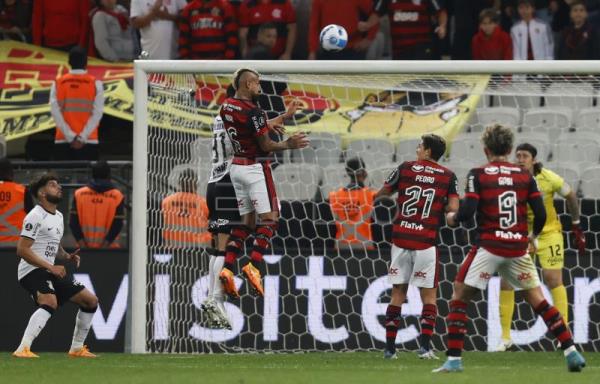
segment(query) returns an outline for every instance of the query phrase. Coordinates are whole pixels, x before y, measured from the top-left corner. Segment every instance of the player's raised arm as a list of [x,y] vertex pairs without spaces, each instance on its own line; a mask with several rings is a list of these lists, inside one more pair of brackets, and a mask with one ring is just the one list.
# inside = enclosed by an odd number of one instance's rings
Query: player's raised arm
[[[473,217],[477,210],[479,201],[479,184],[476,173],[471,169],[467,179],[468,180],[464,199],[459,205],[459,207],[457,211],[450,210],[446,215],[447,224],[450,226],[456,226],[461,222],[465,221]],[[452,203],[456,205],[456,202]]]

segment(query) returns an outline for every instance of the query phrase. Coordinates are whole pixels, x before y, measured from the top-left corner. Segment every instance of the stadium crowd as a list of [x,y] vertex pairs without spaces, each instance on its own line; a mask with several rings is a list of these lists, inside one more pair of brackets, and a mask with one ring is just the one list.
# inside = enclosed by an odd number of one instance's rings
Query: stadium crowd
[[[453,59],[577,60],[598,59],[599,51],[600,0],[425,0],[421,1],[351,0],[39,0],[0,0],[0,37],[67,51],[75,45],[87,47],[89,54],[110,61],[130,61],[145,51],[144,57],[151,59]],[[340,53],[321,52],[318,42],[319,31],[327,24],[343,25],[349,33],[348,47]]]

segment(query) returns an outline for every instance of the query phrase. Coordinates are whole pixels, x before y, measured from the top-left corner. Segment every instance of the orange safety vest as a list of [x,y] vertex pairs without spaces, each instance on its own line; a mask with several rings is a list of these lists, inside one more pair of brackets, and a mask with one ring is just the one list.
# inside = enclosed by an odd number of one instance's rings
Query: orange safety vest
[[[79,74],[73,74],[69,73],[61,77],[56,80],[56,96],[63,116],[66,122],[76,135],[80,135],[92,114],[96,95],[95,77],[87,73]],[[96,126],[89,136],[86,142],[93,143],[98,143],[98,126]],[[55,142],[66,142],[66,138],[61,130],[57,128],[55,136]]]
[[[75,197],[77,213],[85,241],[90,248],[100,248],[101,245],[109,231],[115,217],[117,209],[123,200],[124,196],[119,190],[114,188],[104,192],[98,192],[87,186],[75,190]],[[119,248],[118,236],[109,247],[113,248]]]
[[9,181],[0,181],[0,246],[5,247],[15,247],[20,236],[23,221],[26,215],[24,208],[25,190],[25,186]]
[[207,231],[208,225],[208,209],[206,201],[203,197],[197,194],[185,192],[178,192],[166,197],[162,202],[162,211],[164,223],[163,237],[165,241],[166,245],[179,248],[190,247],[201,247],[209,245],[211,240],[211,234]]
[[336,223],[337,231],[336,236],[338,248],[363,246],[369,249],[373,249],[372,241],[371,222],[371,216],[373,209],[373,202],[376,192],[368,188],[352,189],[341,188],[329,194],[329,201]]

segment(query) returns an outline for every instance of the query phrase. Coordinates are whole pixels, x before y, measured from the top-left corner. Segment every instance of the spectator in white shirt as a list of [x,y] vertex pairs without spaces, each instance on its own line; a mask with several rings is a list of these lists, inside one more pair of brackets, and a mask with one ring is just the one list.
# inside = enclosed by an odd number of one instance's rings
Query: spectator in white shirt
[[148,59],[160,60],[173,59],[177,58],[177,45],[178,31],[176,23],[180,12],[187,4],[186,0],[132,0],[130,14],[132,25],[136,28],[140,29],[141,35],[141,45],[142,51],[148,52]]
[[134,49],[133,32],[129,22],[128,12],[126,8],[117,4],[117,0],[98,0],[99,7],[92,17],[92,24],[94,40],[94,44],[98,53],[104,60],[111,61],[130,61],[134,59]]
[[519,0],[518,5],[518,10],[521,20],[514,24],[511,29],[511,35],[513,43],[513,54],[514,60],[554,60],[554,47],[552,31],[548,24],[534,18],[535,6],[533,0]]

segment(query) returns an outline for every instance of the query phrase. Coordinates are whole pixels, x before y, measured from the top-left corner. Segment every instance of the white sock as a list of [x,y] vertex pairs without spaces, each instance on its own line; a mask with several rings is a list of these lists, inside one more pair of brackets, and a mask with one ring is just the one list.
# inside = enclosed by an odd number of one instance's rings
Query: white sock
[[220,273],[223,268],[224,262],[224,256],[214,256],[215,259],[213,263],[213,267],[210,273],[212,279],[212,297],[217,301],[222,303],[225,299],[222,282],[218,278]]
[[94,313],[84,312],[80,309],[77,314],[75,327],[72,341],[71,350],[72,351],[78,350],[82,348],[85,340],[89,332]]
[[52,314],[47,310],[43,308],[38,308],[32,315],[27,326],[20,344],[16,351],[22,351],[24,347],[30,348],[32,343],[39,334],[46,324],[48,320]]
[[212,299],[213,299],[214,292],[215,278],[213,271],[215,260],[218,256],[211,255],[210,258],[208,270],[209,272],[209,283],[207,299],[211,300]]
[[461,357],[459,356],[448,356],[448,360],[450,361],[455,360],[461,360]]
[[576,347],[573,345],[569,347],[563,351],[564,355],[565,356],[566,356],[571,353],[571,352],[576,351]]

